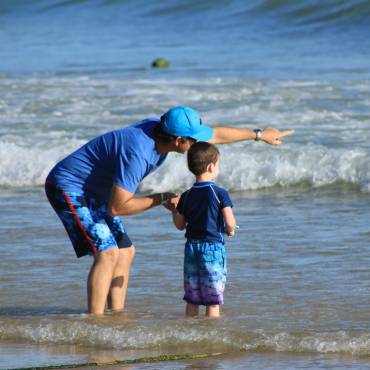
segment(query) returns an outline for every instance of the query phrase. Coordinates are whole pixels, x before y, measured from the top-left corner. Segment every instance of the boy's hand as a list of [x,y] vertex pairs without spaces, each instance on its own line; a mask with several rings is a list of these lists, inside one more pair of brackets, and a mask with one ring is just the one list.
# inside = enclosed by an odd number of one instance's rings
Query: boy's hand
[[163,204],[164,207],[170,211],[173,212],[175,211],[180,198],[178,195],[171,193],[165,193],[167,194],[171,194],[171,195],[168,199],[166,203]]
[[226,235],[230,237],[233,237],[235,234],[235,230],[240,228],[239,227],[238,225],[234,225],[236,226],[232,229],[227,229],[226,231]]

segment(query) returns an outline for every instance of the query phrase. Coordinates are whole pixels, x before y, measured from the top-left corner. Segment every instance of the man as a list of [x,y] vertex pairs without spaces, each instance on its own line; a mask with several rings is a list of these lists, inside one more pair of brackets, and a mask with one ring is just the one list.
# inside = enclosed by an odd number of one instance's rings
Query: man
[[185,153],[196,140],[208,141],[215,144],[228,143],[244,140],[261,140],[270,144],[280,144],[283,137],[292,134],[293,130],[282,132],[274,128],[268,128],[262,131],[228,127],[217,127],[213,128],[203,125],[197,112],[188,107],[179,106],[171,109],[159,119],[146,119],[131,126],[104,134],[95,138],[56,164],[47,177],[45,187],[49,201],[60,218],[71,240],[77,256],[92,255],[94,259],[87,281],[88,301],[88,312],[92,314],[104,314],[106,303],[111,310],[122,310],[124,306],[131,264],[135,253],[135,249],[119,217],[136,214],[170,201],[176,195],[171,193],[161,193],[138,197],[134,195],[141,181],[163,163],[169,152]]

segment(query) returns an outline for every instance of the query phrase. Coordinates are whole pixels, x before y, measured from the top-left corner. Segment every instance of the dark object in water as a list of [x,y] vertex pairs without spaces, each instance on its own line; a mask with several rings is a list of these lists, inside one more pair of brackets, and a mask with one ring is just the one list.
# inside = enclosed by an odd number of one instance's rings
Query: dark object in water
[[170,64],[166,59],[162,58],[158,58],[154,60],[151,65],[154,68],[165,68],[169,67],[169,63]]

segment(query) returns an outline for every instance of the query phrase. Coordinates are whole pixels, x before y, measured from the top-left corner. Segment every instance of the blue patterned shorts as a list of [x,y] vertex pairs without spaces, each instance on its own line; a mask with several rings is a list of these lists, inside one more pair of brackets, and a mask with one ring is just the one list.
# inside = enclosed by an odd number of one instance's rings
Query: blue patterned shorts
[[123,224],[119,217],[112,217],[108,212],[105,204],[101,204],[95,199],[86,195],[68,192],[58,189],[51,182],[47,180],[45,187],[46,194],[50,203],[61,220],[69,236],[75,251],[78,258],[88,254],[93,255],[99,252],[115,247],[124,248],[132,246],[132,242],[125,231]]
[[225,286],[227,273],[225,247],[223,243],[213,243],[188,240],[185,245],[184,270],[184,289],[185,291],[184,300],[189,303],[197,305],[203,305],[207,306],[223,304],[223,294]]

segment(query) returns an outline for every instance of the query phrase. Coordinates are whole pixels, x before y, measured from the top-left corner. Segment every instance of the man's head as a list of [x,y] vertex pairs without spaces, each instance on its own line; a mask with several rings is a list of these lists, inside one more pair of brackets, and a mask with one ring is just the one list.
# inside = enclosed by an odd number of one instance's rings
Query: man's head
[[219,151],[215,145],[206,142],[200,141],[191,146],[188,152],[187,158],[188,162],[188,168],[195,176],[199,176],[207,172],[215,171],[215,177],[217,177],[218,173],[219,155],[220,157]]
[[213,136],[213,131],[210,127],[203,125],[200,117],[196,111],[188,107],[184,106],[177,106],[172,108],[161,116],[161,128],[163,132],[168,134],[174,137],[191,138],[197,141],[207,141]]

